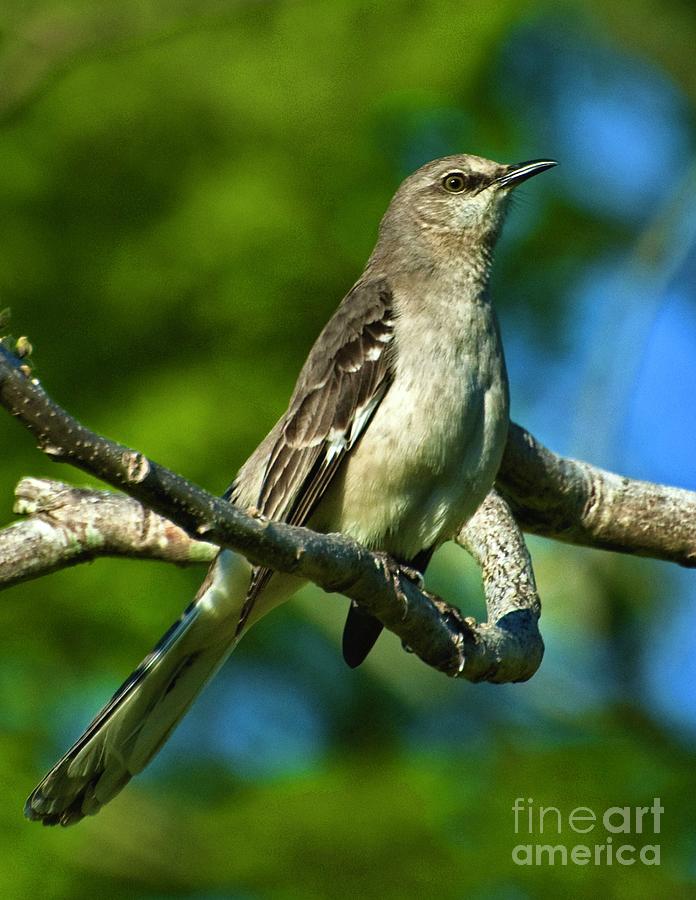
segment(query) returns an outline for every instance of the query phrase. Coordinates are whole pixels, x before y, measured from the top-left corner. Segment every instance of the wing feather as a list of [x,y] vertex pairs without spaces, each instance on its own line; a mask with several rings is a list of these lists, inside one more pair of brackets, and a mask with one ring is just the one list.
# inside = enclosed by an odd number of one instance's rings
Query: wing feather
[[[374,279],[358,283],[346,297],[317,340],[301,372],[277,439],[269,454],[256,506],[262,514],[272,519],[296,525],[305,524],[338,471],[343,460],[359,439],[391,384],[394,366],[394,310],[392,293],[385,279]],[[256,598],[272,574],[271,569],[257,568],[254,572],[239,628],[243,626]]]

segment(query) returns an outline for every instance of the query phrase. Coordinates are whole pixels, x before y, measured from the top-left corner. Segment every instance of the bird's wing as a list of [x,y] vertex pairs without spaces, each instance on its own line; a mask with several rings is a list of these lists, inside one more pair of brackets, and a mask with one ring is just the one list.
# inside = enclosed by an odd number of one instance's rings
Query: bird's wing
[[[394,367],[394,313],[392,293],[385,279],[376,279],[358,283],[345,298],[316,341],[300,374],[287,411],[281,420],[278,436],[268,457],[256,506],[261,513],[271,519],[297,525],[306,523],[345,457],[356,444],[390,385]],[[270,569],[258,568],[254,573],[240,626],[244,624],[257,596],[270,577]],[[234,502],[240,486],[234,482],[227,496]]]

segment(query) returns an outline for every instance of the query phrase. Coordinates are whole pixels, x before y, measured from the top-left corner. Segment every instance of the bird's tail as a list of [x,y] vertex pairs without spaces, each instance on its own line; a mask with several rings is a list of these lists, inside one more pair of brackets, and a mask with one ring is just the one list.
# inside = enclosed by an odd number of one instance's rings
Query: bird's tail
[[164,743],[204,686],[220,667],[237,643],[236,629],[249,585],[250,567],[242,558],[228,551],[222,551],[195,600],[97,715],[80,738],[49,772],[28,798],[25,809],[27,817],[48,824],[68,825],[96,812],[122,789],[132,777],[143,769]]

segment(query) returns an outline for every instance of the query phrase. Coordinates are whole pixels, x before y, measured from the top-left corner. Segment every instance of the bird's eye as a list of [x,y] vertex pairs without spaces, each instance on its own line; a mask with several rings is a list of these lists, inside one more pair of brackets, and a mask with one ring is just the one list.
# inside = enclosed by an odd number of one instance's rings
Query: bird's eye
[[445,190],[451,193],[460,193],[466,189],[467,185],[467,180],[464,174],[460,172],[451,172],[442,179],[442,184]]

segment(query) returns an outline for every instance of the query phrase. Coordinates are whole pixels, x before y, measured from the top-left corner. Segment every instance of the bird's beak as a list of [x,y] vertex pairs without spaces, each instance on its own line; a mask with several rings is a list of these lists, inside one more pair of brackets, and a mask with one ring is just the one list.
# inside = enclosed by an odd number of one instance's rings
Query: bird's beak
[[495,179],[493,183],[503,187],[515,187],[528,179],[557,165],[557,162],[553,160],[533,160],[509,165],[505,173],[501,176]]

